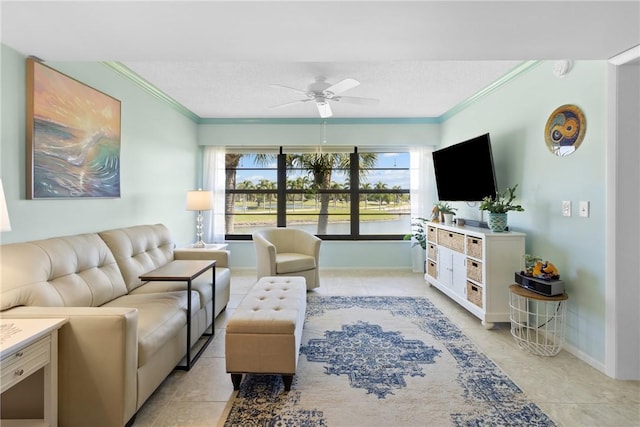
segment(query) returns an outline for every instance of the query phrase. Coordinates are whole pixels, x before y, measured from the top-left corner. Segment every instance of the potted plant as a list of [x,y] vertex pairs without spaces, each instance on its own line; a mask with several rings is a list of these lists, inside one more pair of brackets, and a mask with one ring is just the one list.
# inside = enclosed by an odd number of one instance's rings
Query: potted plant
[[479,208],[481,210],[488,211],[489,227],[493,232],[500,232],[505,230],[507,225],[507,213],[510,211],[517,211],[521,212],[525,209],[519,204],[514,203],[515,197],[515,191],[518,185],[516,185],[502,192],[498,192],[494,198],[487,196],[481,202]]
[[417,217],[412,223],[412,232],[403,236],[404,240],[411,240],[412,242],[411,248],[412,270],[414,272],[426,272],[426,255],[427,237],[425,224],[429,221],[427,218]]
[[425,224],[429,220],[421,217],[417,217],[411,224],[413,228],[412,233],[404,235],[403,240],[412,240],[412,247],[419,244],[423,250],[426,250],[426,244],[427,238],[426,233]]
[[452,219],[455,214],[456,208],[452,207],[449,203],[443,202],[439,202],[434,206],[438,211],[442,217],[442,221],[446,225],[452,225]]

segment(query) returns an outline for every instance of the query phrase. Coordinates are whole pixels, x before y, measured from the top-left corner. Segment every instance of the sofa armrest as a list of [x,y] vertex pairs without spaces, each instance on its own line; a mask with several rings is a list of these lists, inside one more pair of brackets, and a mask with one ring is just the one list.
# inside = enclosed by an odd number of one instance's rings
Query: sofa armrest
[[67,318],[68,322],[60,330],[58,336],[58,406],[59,425],[96,426],[106,426],[125,425],[137,411],[138,311],[132,308],[102,307],[17,307],[1,313],[3,318]]
[[188,249],[174,249],[174,260],[216,260],[216,267],[228,268],[229,264],[229,256],[230,252],[226,250],[195,249],[192,248]]

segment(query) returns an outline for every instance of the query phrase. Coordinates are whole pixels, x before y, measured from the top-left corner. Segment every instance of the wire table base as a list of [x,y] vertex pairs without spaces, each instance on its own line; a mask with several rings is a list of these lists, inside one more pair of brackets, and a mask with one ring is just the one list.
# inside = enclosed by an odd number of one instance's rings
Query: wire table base
[[510,309],[511,333],[519,347],[527,350],[534,354],[544,356],[554,356],[558,354],[564,342],[566,309],[566,304],[568,297],[565,293],[561,295],[547,297],[533,292],[514,284],[510,286]]

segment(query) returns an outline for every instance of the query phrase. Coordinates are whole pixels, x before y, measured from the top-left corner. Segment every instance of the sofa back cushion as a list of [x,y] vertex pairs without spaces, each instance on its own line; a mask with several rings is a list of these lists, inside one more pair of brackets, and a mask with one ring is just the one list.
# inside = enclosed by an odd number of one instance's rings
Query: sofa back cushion
[[9,244],[0,246],[0,311],[19,306],[79,306],[83,307],[98,306],[127,293],[123,278],[111,252],[97,234],[92,233],[19,243]]
[[168,228],[160,223],[152,225],[141,225],[105,231],[98,233],[112,252],[119,267],[129,292],[143,284],[139,276],[164,265],[174,259],[173,253],[174,247]]

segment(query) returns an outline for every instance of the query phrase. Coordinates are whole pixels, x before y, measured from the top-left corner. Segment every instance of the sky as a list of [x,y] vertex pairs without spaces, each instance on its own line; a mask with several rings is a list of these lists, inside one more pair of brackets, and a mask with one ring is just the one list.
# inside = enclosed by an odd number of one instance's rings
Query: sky
[[[385,168],[385,170],[374,170],[369,172],[366,177],[366,182],[373,185],[381,181],[387,184],[388,189],[397,186],[407,189],[410,188],[409,177],[409,152],[403,152],[401,153],[378,153],[378,156],[375,168]],[[276,182],[276,163],[274,159],[273,163],[266,166],[272,170],[258,170],[254,169],[244,170],[238,170],[237,175],[237,182],[239,183],[249,179],[254,185],[265,179]],[[241,168],[263,168],[255,163],[253,155],[244,155],[239,166]],[[333,173],[332,180],[339,183],[345,183],[345,175],[341,173]]]

